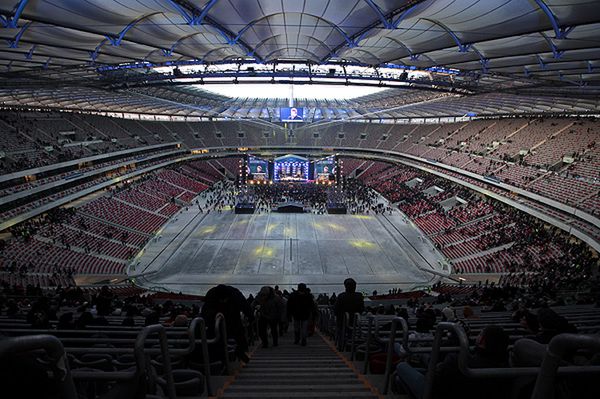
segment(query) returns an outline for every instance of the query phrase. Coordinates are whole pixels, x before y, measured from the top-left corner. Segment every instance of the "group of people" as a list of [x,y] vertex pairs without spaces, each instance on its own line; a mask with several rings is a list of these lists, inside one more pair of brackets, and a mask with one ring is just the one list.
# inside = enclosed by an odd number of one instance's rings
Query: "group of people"
[[333,186],[308,183],[299,183],[295,184],[281,183],[247,186],[239,189],[235,194],[235,204],[254,204],[257,212],[269,212],[279,204],[287,202],[297,202],[308,206],[316,213],[321,214],[326,213],[328,207],[346,207],[350,214],[376,213],[390,213],[393,209],[377,194],[357,179],[344,179],[340,184]]
[[[364,295],[358,291],[355,279],[349,278],[344,281],[344,292],[332,295],[320,294],[315,298],[306,284],[299,284],[292,292],[269,286],[262,287],[256,295],[245,296],[235,287],[220,284],[209,290],[201,303],[185,305],[169,300],[160,304],[154,303],[151,297],[131,294],[123,298],[106,287],[97,292],[87,292],[79,288],[57,288],[53,293],[29,286],[25,291],[15,291],[5,287],[0,292],[0,312],[10,317],[18,317],[23,308],[27,310],[24,316],[32,328],[43,329],[53,328],[51,321],[56,320],[58,329],[86,329],[109,325],[107,316],[122,316],[122,326],[134,326],[134,317],[144,317],[144,325],[160,323],[171,326],[186,327],[192,318],[202,316],[207,324],[209,339],[217,333],[214,328],[218,313],[224,316],[227,335],[236,341],[236,355],[241,362],[249,362],[247,337],[253,333],[252,324],[256,322],[259,337],[263,347],[277,347],[281,336],[287,332],[289,322],[293,324],[294,344],[305,346],[319,316],[318,305],[331,306],[336,317],[338,339],[342,339],[344,314],[388,314],[404,318],[410,326],[409,338],[413,338],[411,345],[420,346],[419,340],[431,341],[436,324],[442,320],[461,324],[468,335],[472,324],[480,317],[472,308],[476,305],[482,307],[481,312],[491,311],[512,312],[512,321],[519,324],[526,334],[513,344],[511,364],[521,366],[539,366],[544,355],[546,346],[554,336],[563,333],[576,333],[577,329],[564,318],[548,307],[562,302],[549,302],[549,297],[540,297],[519,287],[482,285],[470,294],[457,299],[448,294],[433,298],[410,299],[403,305],[365,306]],[[486,326],[475,340],[475,350],[467,357],[470,368],[509,367],[509,335],[501,326]],[[470,381],[460,372],[457,356],[450,354],[442,357],[436,368],[435,381],[436,395],[461,395],[467,399],[491,386],[488,380]],[[430,359],[425,355],[419,356],[409,355],[405,347],[396,344],[395,350],[401,360],[396,369],[396,389],[415,398],[421,398],[425,385],[425,371]],[[224,353],[216,351],[209,355],[218,359]],[[498,392],[506,392],[499,383]],[[77,311],[64,311],[73,307]]]
[[[247,337],[248,333],[247,327],[256,321],[258,329],[258,334],[264,348],[269,347],[269,334],[271,338],[271,342],[274,347],[278,346],[280,336],[287,332],[289,322],[293,323],[294,343],[306,347],[309,330],[314,330],[314,326],[318,316],[318,309],[311,291],[304,283],[300,283],[291,293],[280,290],[278,286],[273,287],[267,286],[262,287],[255,297],[251,295],[247,298],[235,287],[224,285],[219,285],[210,289],[206,294],[200,315],[205,318],[208,326],[213,326],[218,314],[222,314],[225,319],[228,336],[236,340],[236,355],[243,362],[250,361],[247,355],[248,347]],[[239,314],[243,314],[248,325],[244,326]]]
[[[375,178],[368,181],[367,185],[393,202],[397,202],[400,209],[412,220],[418,221],[434,213],[440,216],[438,223],[443,223],[447,227],[439,232],[439,236],[449,236],[450,242],[455,244],[456,240],[450,236],[455,232],[466,239],[476,237],[474,242],[480,252],[506,245],[511,245],[497,252],[499,256],[486,259],[485,264],[468,265],[469,269],[460,264],[454,265],[453,269],[454,273],[472,273],[474,268],[476,272],[491,273],[500,270],[510,273],[513,284],[536,286],[559,285],[553,289],[570,289],[586,281],[597,262],[588,245],[562,230],[515,208],[499,202],[487,202],[479,195],[453,182],[405,167],[396,165],[394,173],[402,178]],[[458,205],[448,209],[442,206],[442,201],[453,196],[459,197],[468,202],[468,207]],[[469,222],[491,216],[490,223],[465,225],[465,220]],[[431,187],[438,187],[444,191],[431,196],[424,191]],[[446,244],[436,245],[442,252],[451,245]],[[405,184],[417,178],[421,180],[416,184]]]

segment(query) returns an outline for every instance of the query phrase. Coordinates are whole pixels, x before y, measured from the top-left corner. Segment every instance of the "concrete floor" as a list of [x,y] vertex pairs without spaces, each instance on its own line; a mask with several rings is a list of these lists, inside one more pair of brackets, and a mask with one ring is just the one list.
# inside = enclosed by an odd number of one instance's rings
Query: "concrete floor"
[[288,290],[302,282],[308,284],[314,293],[342,291],[344,278],[352,277],[357,281],[359,290],[370,293],[374,290],[385,292],[392,288],[412,289],[436,282],[440,275],[447,275],[442,256],[424,236],[421,231],[397,210],[390,215],[363,214],[359,215],[334,215],[267,213],[248,215],[236,215],[231,211],[200,213],[197,208],[191,206],[174,216],[136,258],[129,267],[128,273],[138,285],[192,294],[203,294],[214,285],[221,283],[234,285],[246,294],[255,293],[264,285],[277,285]]

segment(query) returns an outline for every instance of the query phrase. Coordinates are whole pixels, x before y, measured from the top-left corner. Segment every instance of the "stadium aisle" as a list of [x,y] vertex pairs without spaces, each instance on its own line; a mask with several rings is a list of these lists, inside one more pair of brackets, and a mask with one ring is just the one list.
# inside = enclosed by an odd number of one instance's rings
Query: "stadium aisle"
[[280,338],[279,347],[258,348],[251,358],[250,362],[241,370],[230,385],[226,386],[219,397],[227,398],[378,398],[350,367],[342,359],[326,341],[318,334],[310,338],[306,347],[293,344],[291,336],[289,332],[286,336]]

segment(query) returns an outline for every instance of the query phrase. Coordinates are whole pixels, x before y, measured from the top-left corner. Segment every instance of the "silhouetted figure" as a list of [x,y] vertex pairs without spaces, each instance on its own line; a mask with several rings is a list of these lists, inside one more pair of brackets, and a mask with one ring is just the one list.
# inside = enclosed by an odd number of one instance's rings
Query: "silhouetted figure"
[[220,313],[224,316],[226,325],[227,337],[236,340],[236,348],[235,352],[237,357],[244,362],[248,362],[249,359],[246,353],[248,349],[248,345],[240,315],[242,312],[251,322],[253,318],[252,310],[243,294],[237,289],[231,286],[221,284],[210,289],[205,296],[205,302],[201,310],[201,315],[205,320],[207,327],[207,333],[210,338],[214,337],[214,329],[216,316]]
[[296,344],[300,343],[304,347],[307,343],[308,325],[310,317],[316,315],[316,305],[312,296],[308,291],[306,286],[304,283],[300,283],[297,290],[290,295],[287,304],[287,313],[294,323],[294,343]]
[[258,331],[264,348],[268,347],[268,338],[267,329],[270,329],[274,347],[278,345],[278,326],[285,312],[285,304],[282,298],[278,295],[272,287],[266,286],[261,288],[252,305],[257,309],[258,325]]
[[[354,314],[357,313],[361,314],[364,310],[364,299],[362,294],[356,292],[357,283],[354,279],[349,278],[344,281],[345,292],[338,295],[334,306],[334,312],[336,316],[337,331],[340,335],[343,330],[344,313],[348,313],[350,318],[349,322],[351,322]],[[338,339],[342,338],[341,334]]]

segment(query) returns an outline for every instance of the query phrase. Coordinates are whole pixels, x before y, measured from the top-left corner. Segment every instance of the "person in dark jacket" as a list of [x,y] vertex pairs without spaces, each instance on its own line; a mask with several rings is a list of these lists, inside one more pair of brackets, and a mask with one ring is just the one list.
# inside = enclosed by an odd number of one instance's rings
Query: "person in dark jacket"
[[249,321],[253,320],[252,310],[243,294],[235,287],[221,284],[210,289],[205,296],[205,301],[201,311],[201,317],[203,317],[207,326],[207,334],[209,338],[214,337],[215,332],[214,330],[216,317],[220,312],[224,316],[228,338],[234,339],[236,343],[236,356],[242,361],[246,363],[250,360],[246,353],[248,350],[248,345],[240,313],[242,313],[247,317]]
[[278,346],[278,326],[285,313],[285,304],[282,298],[278,295],[272,287],[263,286],[251,305],[257,310],[258,324],[258,331],[264,348],[268,347],[268,337],[267,330],[270,329],[273,342],[273,346]]
[[307,289],[306,284],[300,283],[297,290],[290,295],[287,304],[287,310],[288,316],[294,321],[294,343],[296,344],[300,343],[302,346],[306,346],[307,342],[308,328],[309,318],[316,316],[316,305],[312,296]]
[[564,333],[568,333],[577,334],[577,329],[564,318],[551,309],[547,308],[542,308],[538,310],[537,317],[539,325],[539,330],[533,339],[542,344],[548,344],[554,336]]
[[356,288],[357,284],[355,280],[351,278],[349,278],[344,281],[345,292],[341,293],[337,298],[334,307],[334,312],[336,316],[337,330],[340,335],[338,336],[338,340],[342,338],[341,335],[343,328],[344,313],[348,313],[351,319],[349,322],[351,322],[354,314],[357,313],[361,314],[364,310],[364,299],[362,294],[356,292]]

